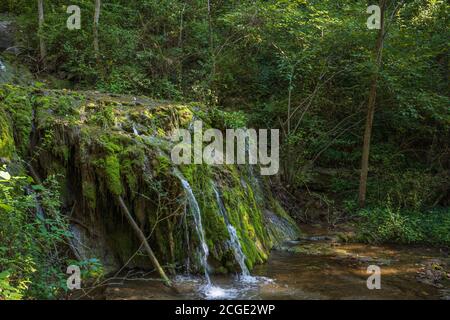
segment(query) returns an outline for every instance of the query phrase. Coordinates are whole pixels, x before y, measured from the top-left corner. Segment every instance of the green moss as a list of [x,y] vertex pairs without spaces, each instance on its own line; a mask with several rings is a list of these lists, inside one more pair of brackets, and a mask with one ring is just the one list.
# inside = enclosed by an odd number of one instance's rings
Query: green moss
[[0,157],[7,158],[11,158],[15,150],[14,140],[13,137],[10,124],[5,113],[0,108]]
[[53,91],[47,92],[43,95],[35,95],[34,104],[36,111],[37,120],[39,128],[54,124],[56,119],[66,122],[73,122],[80,117],[78,109],[82,103],[83,99],[80,95],[63,90],[61,91]]
[[160,155],[158,155],[153,163],[156,177],[162,173],[168,173],[171,167],[171,165],[170,161],[167,157]]
[[98,106],[92,114],[89,120],[89,123],[98,125],[104,128],[108,128],[114,126],[116,121],[116,116],[114,110],[114,105],[108,104],[102,106]]
[[32,127],[32,103],[29,90],[24,88],[7,85],[2,85],[0,88],[0,108],[8,112],[12,121],[14,130],[14,135],[17,151],[23,155],[27,153],[29,145],[29,139]]
[[144,167],[145,157],[146,151],[144,145],[136,143],[128,146],[119,154],[120,159],[121,169],[121,174],[125,177],[128,187],[133,191],[137,191],[138,187],[138,178],[137,173],[142,171]]
[[106,177],[108,189],[115,195],[120,195],[123,191],[123,187],[121,182],[120,167],[120,163],[116,155],[108,155],[104,161],[104,166]]
[[138,182],[135,170],[133,165],[133,161],[127,158],[121,162],[121,170],[123,174],[124,175],[128,186],[132,191],[136,191],[138,186]]
[[94,184],[92,182],[84,181],[82,187],[83,196],[84,196],[88,203],[91,208],[94,209],[96,208],[96,198],[97,200],[96,188]]
[[224,181],[222,187],[223,200],[228,213],[230,222],[235,228],[239,237],[243,251],[247,258],[246,263],[250,270],[255,264],[264,262],[268,256],[268,252],[271,247],[270,239],[264,227],[263,213],[257,204],[255,199],[253,190],[251,186],[243,181],[236,167],[232,166],[228,166],[227,171],[222,172]]
[[120,138],[116,135],[112,134],[102,134],[99,138],[98,142],[99,141],[104,149],[109,153],[115,153],[120,152],[124,149],[123,148],[120,142]]
[[194,114],[190,108],[191,107],[185,106],[178,106],[177,110],[177,114],[179,121],[179,125],[182,127],[184,127],[188,125],[192,122]]

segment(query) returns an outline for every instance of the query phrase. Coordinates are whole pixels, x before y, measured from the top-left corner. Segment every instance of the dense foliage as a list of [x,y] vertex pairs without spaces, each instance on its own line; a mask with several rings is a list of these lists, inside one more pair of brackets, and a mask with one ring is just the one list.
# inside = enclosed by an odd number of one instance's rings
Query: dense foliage
[[[263,127],[281,127],[284,133],[285,157],[289,160],[295,154],[295,166],[288,160],[282,174],[291,185],[302,186],[310,165],[355,169],[359,168],[361,137],[369,84],[373,68],[373,51],[376,33],[366,28],[366,4],[352,1],[212,1],[208,15],[208,1],[196,1],[186,4],[182,1],[105,1],[102,6],[100,29],[100,61],[95,55],[92,44],[93,1],[82,0],[73,2],[81,7],[82,29],[69,31],[65,27],[67,17],[65,1],[45,2],[46,23],[40,33],[48,44],[47,70],[61,79],[70,79],[74,86],[94,87],[109,92],[143,94],[171,99],[195,99],[249,112],[254,123]],[[396,12],[398,1],[391,1],[387,13],[389,19],[378,99],[371,158],[373,178],[369,180],[370,198],[384,201],[387,197],[375,197],[377,189],[403,179],[400,175],[418,175],[419,180],[432,179],[431,184],[441,186],[433,190],[436,195],[446,190],[438,181],[449,167],[449,122],[448,71],[449,5],[444,1],[415,0],[400,4]],[[37,25],[35,1],[6,1],[2,9],[19,14],[20,37],[25,48],[23,56],[34,61],[38,58],[36,29]],[[348,180],[346,191],[354,190],[354,185]],[[436,199],[427,199],[431,205]]]
[[65,287],[65,276],[63,268],[63,263],[66,256],[63,244],[70,237],[67,222],[59,211],[60,207],[58,185],[54,178],[47,180],[44,185],[31,185],[32,189],[27,187],[33,179],[24,177],[12,177],[5,171],[0,171],[0,299],[19,299],[23,297],[46,298],[55,298]]

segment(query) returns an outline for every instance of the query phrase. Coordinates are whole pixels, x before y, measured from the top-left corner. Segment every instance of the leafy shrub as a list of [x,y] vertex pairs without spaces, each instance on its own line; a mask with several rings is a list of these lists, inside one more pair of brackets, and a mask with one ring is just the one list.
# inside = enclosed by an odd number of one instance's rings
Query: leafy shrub
[[440,195],[449,178],[444,172],[440,174],[433,174],[416,169],[410,169],[397,172],[391,172],[385,168],[379,172],[379,174],[370,182],[369,189],[369,195],[371,195],[371,202],[376,205],[384,203],[389,199],[392,204],[396,206],[418,210],[424,207],[433,205]]
[[248,120],[246,114],[241,111],[229,111],[225,112],[217,108],[211,108],[208,113],[209,114],[204,116],[207,120],[209,118],[212,123],[213,127],[218,128],[223,130],[228,129],[233,129],[246,128],[248,124]]
[[395,208],[389,203],[385,206],[361,210],[358,215],[361,220],[358,232],[358,240],[373,243],[381,243],[385,242],[389,243],[420,244],[445,245],[450,245],[450,209],[446,209],[425,211],[419,211],[411,209],[401,209]]
[[17,287],[12,286],[10,283],[10,278],[11,274],[8,270],[6,271],[0,272],[0,300],[4,299],[9,300],[20,300],[22,297],[21,289]]
[[64,257],[58,249],[62,246],[69,235],[67,223],[59,211],[60,206],[59,197],[59,187],[55,179],[51,177],[45,181],[43,185],[35,185],[31,190],[28,186],[32,180],[26,177],[11,177],[4,167],[0,172],[0,299],[41,298],[55,298],[62,289],[61,285],[66,277],[62,269]]

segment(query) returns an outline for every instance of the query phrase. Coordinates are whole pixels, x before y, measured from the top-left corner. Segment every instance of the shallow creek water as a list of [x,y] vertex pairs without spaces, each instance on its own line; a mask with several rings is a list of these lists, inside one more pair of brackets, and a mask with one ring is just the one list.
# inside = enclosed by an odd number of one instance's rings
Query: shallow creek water
[[[429,248],[405,246],[375,246],[364,244],[341,244],[330,238],[310,238],[298,241],[288,242],[278,249],[273,251],[267,263],[254,268],[251,276],[212,276],[213,287],[207,287],[204,278],[193,276],[179,276],[173,279],[180,293],[174,293],[157,281],[137,278],[116,282],[109,285],[104,294],[106,299],[448,299],[450,295],[449,267],[450,261],[448,254],[436,248]],[[378,265],[381,269],[381,290],[369,290],[365,284],[369,275],[366,268],[370,265]]]

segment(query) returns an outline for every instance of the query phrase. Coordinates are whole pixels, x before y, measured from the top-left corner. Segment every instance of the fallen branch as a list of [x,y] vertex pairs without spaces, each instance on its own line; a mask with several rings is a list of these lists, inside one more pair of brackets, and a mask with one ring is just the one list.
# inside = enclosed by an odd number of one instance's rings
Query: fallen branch
[[123,213],[127,219],[137,236],[142,242],[142,244],[150,259],[153,265],[166,285],[173,288],[172,284],[170,280],[166,275],[163,269],[159,263],[145,236],[133,218],[128,209],[121,196],[118,196],[118,201],[122,209]]

